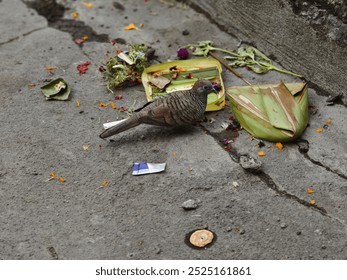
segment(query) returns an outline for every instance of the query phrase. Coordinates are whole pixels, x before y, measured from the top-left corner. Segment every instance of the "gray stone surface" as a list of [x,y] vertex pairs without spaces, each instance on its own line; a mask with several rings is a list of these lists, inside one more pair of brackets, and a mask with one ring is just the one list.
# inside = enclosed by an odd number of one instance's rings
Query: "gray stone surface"
[[343,94],[343,103],[347,105],[346,81],[347,67],[345,60],[347,56],[347,32],[346,17],[346,4],[342,1],[308,1],[280,0],[276,1],[268,0],[263,1],[251,0],[240,1],[234,0],[225,0],[216,2],[211,0],[204,1],[190,0],[188,2],[197,10],[203,12],[215,23],[223,29],[240,40],[255,46],[266,54],[276,58],[276,61],[285,67],[303,75],[318,89],[320,94]]
[[[302,137],[310,143],[307,154],[300,153],[296,143],[286,144],[280,152],[273,143],[265,142],[266,157],[258,158],[257,140],[253,140],[246,131],[241,131],[231,144],[231,152],[225,150],[222,140],[232,138],[231,132],[222,128],[232,114],[229,108],[206,115],[216,121],[188,129],[175,130],[143,125],[114,137],[112,142],[100,140],[98,136],[104,122],[126,117],[126,113],[111,109],[98,107],[98,102],[114,101],[114,95],[123,94],[123,99],[115,102],[119,106],[138,107],[146,102],[142,86],[121,89],[112,94],[106,88],[98,68],[112,50],[111,44],[101,40],[100,34],[108,35],[109,39],[122,38],[129,43],[144,42],[157,50],[156,62],[175,58],[176,51],[180,46],[209,38],[221,47],[236,48],[239,40],[221,30],[204,16],[182,3],[153,1],[123,1],[124,10],[115,7],[112,1],[92,1],[95,7],[88,9],[78,1],[58,1],[68,8],[62,18],[47,22],[45,18],[19,0],[2,0],[0,4],[1,17],[0,72],[0,117],[2,122],[0,132],[0,259],[347,259],[346,205],[347,195],[346,160],[346,107],[342,105],[326,106],[325,97],[310,89],[309,100],[311,107],[310,124]],[[71,101],[46,101],[39,89],[47,80],[63,76],[72,86]],[[208,228],[217,235],[216,243],[205,250],[195,250],[185,244],[186,235],[199,228]],[[137,161],[167,162],[166,172],[145,176],[131,176],[132,163]],[[260,76],[241,69],[241,71],[253,84],[297,80],[275,72]],[[262,171],[253,174],[243,169],[238,162],[238,156],[246,153],[262,162]],[[80,33],[95,31],[93,39],[84,43],[82,49],[74,43],[76,25]],[[257,36],[253,41],[266,53],[283,52],[275,39],[269,47]],[[181,203],[191,198],[203,202],[193,211],[184,211]],[[298,63],[293,64],[298,72],[306,71],[295,51],[286,50],[286,54]],[[286,33],[287,27],[284,17],[270,17],[265,26],[277,23]],[[223,74],[226,87],[243,83],[227,72]],[[88,60],[92,62],[86,74],[79,76],[76,66]],[[328,80],[336,57],[324,57]],[[140,30],[124,31],[123,27],[131,22],[145,24]],[[71,24],[71,11],[78,11],[81,23]],[[49,179],[52,171],[66,179],[65,183]],[[332,123],[321,133],[316,133],[315,129],[323,126],[328,118]],[[10,20],[14,9],[21,21]],[[52,73],[46,70],[46,66],[58,66]],[[330,87],[330,94],[338,93],[338,88]],[[311,186],[315,193],[309,195],[306,190]],[[108,184],[100,189],[103,180],[108,180]],[[323,82],[323,73],[315,78]],[[83,144],[89,144],[89,150],[83,150]],[[188,36],[181,35],[184,30],[190,31]],[[80,108],[74,105],[78,99],[81,103]],[[316,202],[313,207],[309,203],[313,198]],[[64,24],[64,31],[56,30]],[[289,66],[280,59],[275,61]]]

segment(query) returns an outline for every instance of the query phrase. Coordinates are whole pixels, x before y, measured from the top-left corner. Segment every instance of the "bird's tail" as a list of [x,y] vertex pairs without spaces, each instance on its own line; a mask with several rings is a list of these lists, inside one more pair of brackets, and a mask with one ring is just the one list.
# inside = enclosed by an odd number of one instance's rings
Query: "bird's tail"
[[137,117],[133,116],[127,119],[126,119],[119,123],[114,126],[110,127],[100,134],[100,137],[103,138],[103,139],[119,133],[134,127],[140,124]]

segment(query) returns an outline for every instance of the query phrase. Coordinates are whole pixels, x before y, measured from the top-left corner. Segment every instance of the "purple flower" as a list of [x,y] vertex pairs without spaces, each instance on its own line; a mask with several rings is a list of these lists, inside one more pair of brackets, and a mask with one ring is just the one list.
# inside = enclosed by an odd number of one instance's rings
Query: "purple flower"
[[187,59],[189,56],[189,51],[185,48],[180,48],[177,52],[177,56],[181,59]]
[[214,89],[218,92],[221,90],[221,85],[222,84],[213,82],[212,85]]

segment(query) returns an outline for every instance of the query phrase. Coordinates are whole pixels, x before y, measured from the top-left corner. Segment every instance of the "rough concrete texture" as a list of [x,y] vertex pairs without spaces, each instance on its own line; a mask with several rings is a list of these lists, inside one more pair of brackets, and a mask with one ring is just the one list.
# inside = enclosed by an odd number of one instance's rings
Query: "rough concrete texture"
[[[142,125],[112,138],[113,142],[100,140],[98,136],[105,121],[127,117],[126,113],[111,109],[98,107],[98,102],[114,101],[114,95],[123,94],[123,99],[116,102],[118,106],[138,107],[145,103],[145,96],[141,85],[116,91],[112,95],[106,88],[98,68],[113,49],[108,40],[122,37],[127,43],[145,42],[156,50],[157,58],[153,63],[175,58],[176,50],[185,44],[208,39],[220,46],[235,50],[240,40],[221,30],[202,14],[181,3],[165,1],[114,1],[90,1],[95,7],[87,8],[79,1],[59,1],[65,12],[51,16],[59,9],[55,6],[40,11],[37,2],[51,4],[55,1],[34,1],[2,0],[0,4],[1,17],[0,34],[1,125],[0,130],[0,258],[5,259],[347,259],[347,176],[346,107],[342,105],[326,106],[325,97],[318,95],[314,89],[309,90],[310,124],[299,142],[284,145],[282,152],[269,142],[264,142],[265,157],[258,158],[258,140],[252,139],[245,130],[229,145],[230,153],[222,143],[223,138],[232,139],[231,132],[220,127],[233,115],[227,106],[223,111],[206,114],[211,121],[190,129],[170,129]],[[314,68],[315,84],[333,82],[330,94],[337,94],[345,80],[331,75],[332,68],[338,68],[345,74],[345,67],[335,55],[346,51],[339,46],[317,60],[312,56],[303,61],[297,51],[284,47],[278,39],[268,37],[255,36],[252,41],[264,52],[282,58],[275,61],[311,77]],[[63,76],[70,84],[73,90],[70,102],[46,101],[39,89],[46,80]],[[302,23],[300,19],[293,26],[282,13],[289,13],[281,7],[279,16],[267,17],[266,24],[260,24],[259,18],[243,12],[243,20],[260,28],[275,24],[279,27],[278,34],[289,32],[288,24],[295,27]],[[206,227],[215,233],[216,239],[211,247],[201,250],[193,249],[186,244],[187,233]],[[142,176],[131,176],[132,163],[137,161],[167,162],[167,169],[164,173]],[[291,77],[272,72],[264,75],[256,75],[244,70],[240,70],[253,84],[296,80]],[[246,154],[262,162],[262,170],[257,173],[246,172],[237,160],[241,154]],[[243,85],[241,81],[224,70],[223,75],[226,86]],[[86,74],[79,76],[76,66],[88,60],[92,62]],[[72,40],[84,33],[92,38],[79,47]],[[181,205],[190,199],[200,202],[197,208],[187,211]],[[145,23],[140,30],[124,31],[123,27],[131,23]],[[51,170],[66,179],[65,183],[49,179]],[[307,153],[300,153],[298,147],[305,139],[310,147]],[[331,122],[322,133],[316,133],[315,129],[323,126],[328,118]],[[79,11],[78,23],[70,20],[72,11]],[[328,48],[328,42],[322,40],[320,49]],[[58,66],[50,74],[46,66]],[[104,180],[110,181],[104,188],[99,187]],[[308,194],[307,189],[311,186],[315,193]],[[89,149],[84,151],[82,145],[88,143]],[[313,207],[308,203],[313,199],[317,202]],[[74,105],[78,99],[81,103],[80,108]],[[189,36],[182,35],[183,30],[188,30]],[[299,45],[301,39],[293,34]],[[209,7],[206,1],[202,8]],[[301,45],[304,50],[309,45]]]

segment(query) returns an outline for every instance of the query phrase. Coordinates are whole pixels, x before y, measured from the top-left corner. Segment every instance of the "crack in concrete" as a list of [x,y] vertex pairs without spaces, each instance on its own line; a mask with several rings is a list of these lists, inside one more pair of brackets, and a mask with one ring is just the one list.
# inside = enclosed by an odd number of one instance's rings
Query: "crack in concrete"
[[324,216],[328,217],[338,222],[344,226],[346,227],[347,226],[345,221],[339,218],[333,216],[328,213],[325,208],[317,205],[316,204],[312,205],[308,202],[300,198],[293,194],[286,192],[288,191],[282,190],[280,189],[270,176],[263,171],[261,171],[253,175],[258,176],[267,186],[273,190],[280,196],[289,199],[293,200],[306,207],[316,211]]
[[[329,214],[325,208],[317,205],[316,204],[312,205],[307,201],[299,197],[280,188],[268,174],[263,171],[256,172],[247,172],[257,177],[266,184],[266,186],[274,191],[278,195],[287,199],[290,199],[308,208],[318,212],[322,215],[330,218],[336,221],[345,226],[347,226],[345,221],[333,216]],[[205,132],[205,133],[214,138],[214,139],[223,149],[221,140],[223,140],[219,138],[217,133],[211,133],[208,129],[201,125],[200,126]],[[228,153],[231,159],[235,162],[240,164],[239,155],[234,148],[233,151]],[[327,170],[336,174],[336,173],[330,169],[322,165],[322,167],[326,168]],[[304,157],[306,157],[306,153],[304,153]],[[341,176],[341,174],[337,174],[337,175]],[[346,176],[342,175],[344,179],[344,177]]]
[[322,207],[316,205],[312,205],[308,202],[303,199],[300,198],[293,194],[289,193],[286,191],[282,189],[282,191],[280,188],[274,181],[271,177],[271,176],[267,174],[263,171],[261,171],[255,174],[255,175],[259,177],[267,186],[273,190],[279,195],[289,199],[295,200],[296,201],[304,206],[311,208],[314,210],[316,210],[320,213],[325,216],[328,214],[326,210]]
[[[68,33],[72,36],[73,40],[80,38],[84,36],[88,36],[88,41],[103,42],[110,42],[108,34],[98,34],[93,28],[88,25],[86,25],[83,21],[63,18],[66,8],[55,0],[51,0],[41,1],[37,0],[28,2],[24,0],[21,0],[26,4],[28,8],[36,10],[38,14],[46,18],[49,27]],[[80,44],[79,47],[83,47]]]
[[49,27],[39,27],[41,28],[37,28],[30,31],[21,35],[15,37],[10,39],[9,40],[5,42],[1,42],[0,45],[0,46],[3,45],[10,43],[24,37],[29,35],[35,32],[43,30]]
[[306,153],[305,152],[304,157],[314,164],[318,166],[322,167],[329,172],[330,172],[340,177],[345,180],[347,180],[347,176],[343,174],[336,170],[332,170],[330,167],[326,166],[322,163],[319,161],[313,159]]

